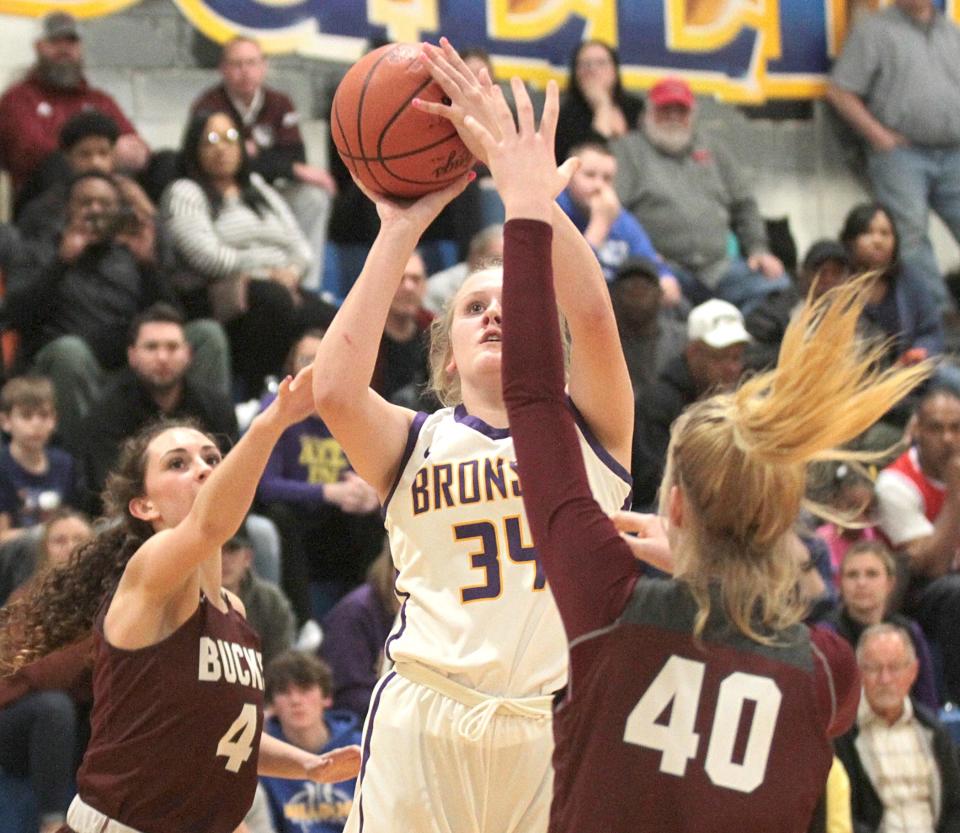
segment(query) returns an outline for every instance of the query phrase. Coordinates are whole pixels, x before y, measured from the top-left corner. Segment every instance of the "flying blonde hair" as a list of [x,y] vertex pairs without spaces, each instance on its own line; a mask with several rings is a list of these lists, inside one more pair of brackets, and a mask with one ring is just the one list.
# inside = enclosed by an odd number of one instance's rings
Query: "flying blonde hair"
[[678,566],[675,575],[689,586],[700,608],[694,630],[701,634],[711,610],[710,586],[718,586],[721,602],[733,624],[745,635],[759,642],[771,642],[776,632],[798,622],[804,611],[795,589],[798,573],[794,560],[788,556],[786,542],[804,500],[807,464],[822,460],[869,460],[883,455],[839,448],[867,429],[931,373],[932,363],[880,369],[886,345],[858,341],[856,327],[875,276],[867,275],[840,285],[808,304],[786,330],[776,368],[747,380],[734,392],[717,395],[692,405],[674,424],[661,491],[661,512],[665,514],[672,486],[680,487],[685,504],[683,528],[672,537]]

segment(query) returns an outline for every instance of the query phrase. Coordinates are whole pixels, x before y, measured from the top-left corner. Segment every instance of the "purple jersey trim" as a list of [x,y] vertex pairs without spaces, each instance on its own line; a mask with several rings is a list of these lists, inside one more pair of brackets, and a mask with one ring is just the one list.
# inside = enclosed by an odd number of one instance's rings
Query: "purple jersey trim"
[[390,651],[391,643],[400,638],[405,630],[406,624],[406,604],[410,597],[410,593],[405,593],[395,589],[396,594],[403,597],[403,601],[400,608],[399,614],[400,622],[400,626],[396,633],[391,634],[387,639],[384,648],[384,652],[387,659],[392,662],[394,661]]
[[367,720],[363,740],[361,768],[357,785],[360,789],[359,814],[359,833],[362,833],[364,825],[363,800],[362,786],[365,770],[370,753],[371,737],[373,732],[374,722],[382,694],[389,682],[397,675],[395,671],[390,671],[381,681],[375,694]]
[[567,403],[576,423],[588,444],[602,463],[608,467],[613,473],[624,481],[632,489],[632,477],[629,471],[614,458],[610,453],[598,440],[574,402],[567,396]]
[[493,440],[501,440],[511,437],[509,428],[498,429],[491,426],[478,417],[469,414],[463,404],[458,404],[455,409],[454,414],[455,421],[468,427],[484,435]]
[[408,431],[407,441],[399,462],[394,481],[382,505],[381,513],[385,518],[389,504],[398,485],[415,446],[420,432],[425,421],[429,415],[424,412],[416,412]]

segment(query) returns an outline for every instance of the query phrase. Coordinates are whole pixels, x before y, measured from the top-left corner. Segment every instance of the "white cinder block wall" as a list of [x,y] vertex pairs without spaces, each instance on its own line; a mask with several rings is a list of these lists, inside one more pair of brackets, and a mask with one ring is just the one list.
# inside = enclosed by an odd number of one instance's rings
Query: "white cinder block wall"
[[[788,216],[800,253],[817,237],[835,235],[850,205],[866,197],[866,192],[851,170],[822,101],[815,104],[813,119],[780,121],[749,119],[736,109],[707,100],[701,102],[702,127],[721,136],[742,162],[754,184],[762,213],[768,217]],[[190,103],[198,92],[217,78],[216,70],[198,67],[194,31],[169,0],[146,0],[124,12],[82,24],[91,81],[112,93],[154,148],[177,147]],[[334,63],[287,56],[273,58],[270,82],[290,94],[303,115],[310,159],[322,164],[326,155],[324,118],[332,91],[344,67]],[[33,61],[32,43],[39,29],[37,20],[0,15],[0,86],[5,87]],[[934,243],[944,272],[960,266],[960,251],[935,217],[932,223]]]

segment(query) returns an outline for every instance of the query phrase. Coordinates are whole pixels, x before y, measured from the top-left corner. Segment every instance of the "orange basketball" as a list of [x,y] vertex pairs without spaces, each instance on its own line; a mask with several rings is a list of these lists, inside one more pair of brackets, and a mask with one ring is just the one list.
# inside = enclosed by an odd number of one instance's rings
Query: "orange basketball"
[[394,44],[381,47],[367,54],[351,67],[338,86],[333,101],[330,126],[334,143],[347,168],[372,192],[408,199],[442,188],[472,168],[475,161],[448,120],[416,110],[410,105],[414,98],[437,102],[445,100],[443,90],[432,79],[420,55],[420,46],[413,44]]

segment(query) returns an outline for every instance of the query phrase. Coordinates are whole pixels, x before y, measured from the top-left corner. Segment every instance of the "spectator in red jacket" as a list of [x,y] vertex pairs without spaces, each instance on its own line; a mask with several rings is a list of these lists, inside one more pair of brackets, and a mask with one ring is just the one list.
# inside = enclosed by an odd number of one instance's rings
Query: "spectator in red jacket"
[[0,99],[0,165],[10,173],[16,193],[48,155],[57,150],[60,129],[69,118],[82,110],[95,109],[114,119],[121,131],[114,150],[117,169],[134,173],[144,168],[149,159],[149,149],[113,98],[104,91],[89,85],[84,75],[83,47],[75,17],[63,12],[53,12],[43,20],[41,37],[35,42],[37,60],[24,79],[7,90]]

